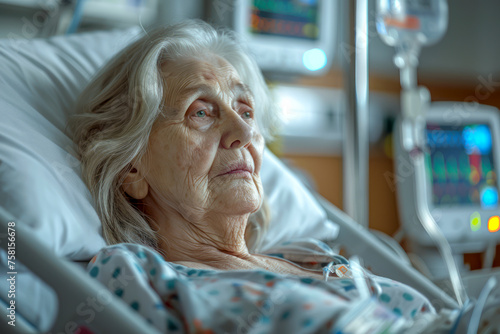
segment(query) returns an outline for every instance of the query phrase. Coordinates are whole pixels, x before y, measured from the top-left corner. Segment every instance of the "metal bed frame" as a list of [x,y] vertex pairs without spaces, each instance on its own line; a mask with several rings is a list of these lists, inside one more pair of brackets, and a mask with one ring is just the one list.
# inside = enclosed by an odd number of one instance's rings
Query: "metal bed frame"
[[[75,323],[84,326],[96,333],[150,333],[155,334],[159,332],[149,324],[120,299],[115,296],[103,285],[89,276],[81,267],[67,259],[58,256],[44,244],[40,241],[33,231],[10,214],[5,208],[0,207],[0,245],[3,249],[8,250],[7,233],[9,221],[14,221],[16,225],[16,261],[20,261],[54,290],[57,295],[58,303],[58,313],[48,333],[67,333],[69,328],[75,328]],[[338,242],[350,256],[356,255],[362,258],[370,267],[374,273],[399,281],[413,287],[427,297],[433,303],[437,310],[441,308],[458,309],[458,303],[416,270],[399,260],[389,248],[363,227],[357,223],[353,219],[320,196],[316,195],[319,202],[326,211],[328,219],[339,224]],[[6,321],[0,321],[0,333],[40,333],[34,327],[21,316],[16,315],[16,327],[8,325]],[[86,302],[88,298],[100,298],[106,300],[101,311],[95,312],[95,317],[88,323],[78,310],[79,305]],[[6,319],[7,309],[2,306],[2,316]]]

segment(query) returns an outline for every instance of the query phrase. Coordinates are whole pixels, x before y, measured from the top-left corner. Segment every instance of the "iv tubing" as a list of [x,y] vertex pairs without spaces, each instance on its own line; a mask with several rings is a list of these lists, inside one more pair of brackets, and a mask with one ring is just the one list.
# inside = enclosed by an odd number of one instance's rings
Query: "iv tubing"
[[413,155],[411,159],[414,168],[415,178],[415,184],[417,200],[417,216],[422,225],[437,247],[448,269],[450,280],[459,306],[462,307],[468,298],[463,286],[462,280],[451,251],[451,247],[440,230],[430,212],[425,204],[427,202],[426,193],[426,184],[424,158],[423,152],[420,151]]
[[[464,303],[468,300],[457,266],[453,257],[450,245],[442,233],[430,212],[427,204],[427,194],[424,155],[424,138],[423,134],[425,122],[422,122],[425,116],[427,98],[422,96],[419,91],[418,96],[417,104],[402,102],[403,126],[405,121],[409,121],[410,128],[401,127],[403,144],[405,139],[411,136],[411,142],[409,146],[402,145],[408,150],[415,175],[414,179],[416,196],[416,211],[418,219],[438,249],[447,267],[451,283],[459,306],[463,307]],[[395,58],[396,65],[400,70],[400,79],[403,90],[409,93],[415,92],[417,89],[416,70],[418,49],[415,48],[405,54],[401,52]]]
[[488,297],[491,292],[497,284],[497,280],[493,277],[490,277],[483,288],[480,294],[477,302],[472,314],[468,327],[467,334],[475,334],[478,330],[482,312],[486,303]]

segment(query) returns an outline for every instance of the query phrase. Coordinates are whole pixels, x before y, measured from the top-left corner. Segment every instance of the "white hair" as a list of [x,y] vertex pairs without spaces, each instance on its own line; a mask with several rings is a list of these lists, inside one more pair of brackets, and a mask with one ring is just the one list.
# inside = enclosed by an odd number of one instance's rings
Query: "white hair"
[[[103,226],[103,236],[108,244],[127,242],[142,244],[157,248],[160,236],[154,229],[155,224],[140,208],[140,204],[125,193],[122,186],[125,176],[130,172],[133,162],[140,160],[146,151],[151,130],[154,123],[163,110],[164,81],[161,70],[162,63],[190,57],[202,57],[208,53],[222,57],[235,68],[243,82],[248,85],[255,98],[256,121],[266,141],[271,139],[279,118],[260,70],[254,60],[248,56],[248,52],[230,31],[217,30],[200,20],[189,20],[181,23],[153,30],[123,50],[108,63],[89,84],[78,99],[76,115],[70,122],[74,140],[78,147],[81,160],[83,177],[94,198],[97,211]],[[245,236],[249,249],[256,252],[269,223],[269,214],[265,200],[263,206],[255,213],[250,216]]]

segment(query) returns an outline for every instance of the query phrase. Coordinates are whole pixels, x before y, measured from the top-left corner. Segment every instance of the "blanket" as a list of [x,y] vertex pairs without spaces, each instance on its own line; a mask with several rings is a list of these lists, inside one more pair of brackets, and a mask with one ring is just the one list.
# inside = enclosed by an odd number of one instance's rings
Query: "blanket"
[[[145,318],[149,323],[163,333],[327,333],[339,331],[338,325],[345,322],[345,315],[357,305],[360,297],[355,280],[331,274],[327,281],[318,279],[273,273],[265,270],[237,270],[231,271],[195,269],[166,261],[158,252],[145,246],[125,243],[105,247],[92,259],[87,268],[89,275],[102,283],[112,292]],[[377,310],[359,312],[365,318],[355,320],[367,324],[371,321],[381,323],[380,309],[386,310],[385,319],[389,313],[396,318],[409,322],[421,313],[435,312],[428,300],[416,290],[401,283],[366,272],[371,293],[376,297]],[[315,239],[297,239],[285,242],[262,254],[283,259],[306,269],[322,271],[335,265],[350,265],[347,260],[334,252],[327,244]]]

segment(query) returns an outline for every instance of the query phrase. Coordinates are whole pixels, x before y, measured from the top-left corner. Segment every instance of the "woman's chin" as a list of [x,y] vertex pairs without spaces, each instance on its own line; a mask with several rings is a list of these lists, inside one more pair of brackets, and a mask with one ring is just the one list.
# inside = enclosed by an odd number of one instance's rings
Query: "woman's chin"
[[221,205],[220,211],[226,212],[230,215],[247,214],[252,213],[258,210],[260,206],[262,201],[258,192],[254,190],[250,191],[244,193],[240,190],[234,192],[228,189],[224,196],[217,202]]
[[213,197],[211,208],[217,211],[226,213],[230,215],[237,214],[246,214],[254,212],[258,210],[262,202],[263,190],[260,178],[256,178],[248,172],[249,177],[238,175],[226,177],[218,177],[219,181],[210,188],[210,192]]

